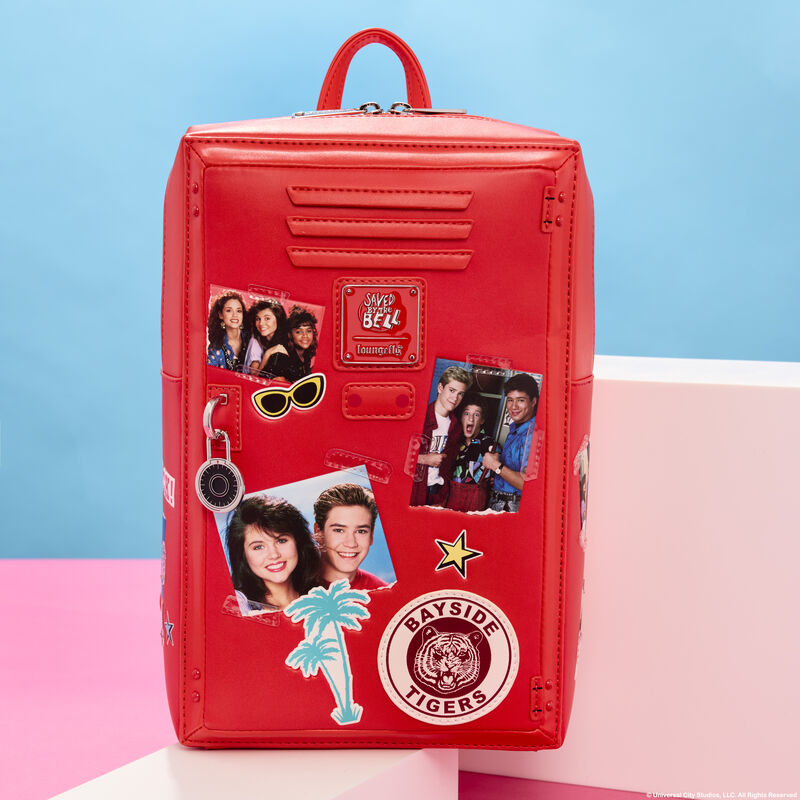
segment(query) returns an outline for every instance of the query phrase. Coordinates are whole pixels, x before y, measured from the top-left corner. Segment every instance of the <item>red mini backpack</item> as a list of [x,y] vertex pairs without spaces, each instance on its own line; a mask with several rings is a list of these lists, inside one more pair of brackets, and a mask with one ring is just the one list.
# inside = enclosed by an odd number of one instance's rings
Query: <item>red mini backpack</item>
[[[592,197],[578,143],[550,132],[451,110],[433,109],[423,71],[408,45],[388,31],[371,28],[348,39],[332,60],[316,110],[286,117],[191,127],[182,139],[165,192],[162,324],[164,528],[161,609],[166,681],[173,722],[181,743],[204,747],[431,747],[554,748],[564,740],[574,692],[582,593],[594,337]],[[356,51],[372,41],[391,47],[404,64],[408,102],[339,109],[347,68]]]

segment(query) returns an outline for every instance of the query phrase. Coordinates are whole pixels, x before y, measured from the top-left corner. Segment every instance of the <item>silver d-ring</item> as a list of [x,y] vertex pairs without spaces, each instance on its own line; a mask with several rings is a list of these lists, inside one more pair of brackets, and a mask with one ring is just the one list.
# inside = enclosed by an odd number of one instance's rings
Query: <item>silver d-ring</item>
[[217,439],[222,435],[223,431],[214,429],[212,422],[213,412],[218,402],[225,406],[227,403],[227,394],[221,393],[208,401],[204,409],[203,418],[203,429],[206,436],[210,439]]

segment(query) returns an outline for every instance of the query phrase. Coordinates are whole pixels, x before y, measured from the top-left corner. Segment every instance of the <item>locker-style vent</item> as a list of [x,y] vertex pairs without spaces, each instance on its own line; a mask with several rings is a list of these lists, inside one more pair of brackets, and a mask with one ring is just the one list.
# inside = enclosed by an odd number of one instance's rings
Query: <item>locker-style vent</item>
[[[474,222],[456,215],[448,219],[448,211],[463,211],[471,203],[473,191],[459,189],[395,188],[380,186],[345,187],[337,186],[295,186],[285,187],[289,197],[295,206],[320,206],[331,210],[326,214],[286,215],[286,223],[293,237],[317,238],[317,246],[296,244],[287,247],[287,253],[292,266],[303,268],[414,270],[464,270],[474,254],[472,249],[442,249],[433,243],[469,239]],[[344,238],[352,240],[351,246],[331,247],[330,238]],[[400,242],[376,246],[376,240],[414,240],[405,246]],[[396,214],[371,215],[369,209],[395,209]],[[349,207],[367,209],[363,216],[346,212]],[[433,219],[418,212],[440,211]]]
[[467,239],[474,223],[470,220],[441,220],[389,218],[299,217],[287,217],[287,223],[292,235],[306,237],[350,237],[375,239],[390,238],[437,239],[454,240]]
[[427,250],[326,248],[312,248],[289,246],[287,252],[291,263],[298,268],[320,267],[340,269],[347,268],[357,268],[415,270],[461,270],[466,268],[473,254],[473,250]]
[[473,195],[471,190],[436,190],[417,188],[349,187],[287,186],[287,192],[292,203],[299,206],[330,206],[347,207],[463,210],[468,207]]

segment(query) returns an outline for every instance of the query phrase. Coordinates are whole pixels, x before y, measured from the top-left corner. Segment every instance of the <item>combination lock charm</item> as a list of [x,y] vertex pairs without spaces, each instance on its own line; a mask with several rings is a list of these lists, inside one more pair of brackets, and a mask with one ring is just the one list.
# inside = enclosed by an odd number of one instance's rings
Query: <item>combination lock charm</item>
[[[229,435],[224,430],[214,429],[211,423],[214,408],[219,402],[226,404],[227,396],[222,394],[211,399],[204,409],[203,426],[206,437],[206,447],[207,459],[198,470],[195,481],[196,492],[201,503],[212,512],[219,513],[227,512],[237,507],[244,494],[244,482],[240,472],[230,459],[231,448]],[[225,446],[225,458],[212,457],[211,446],[213,441],[224,440]]]

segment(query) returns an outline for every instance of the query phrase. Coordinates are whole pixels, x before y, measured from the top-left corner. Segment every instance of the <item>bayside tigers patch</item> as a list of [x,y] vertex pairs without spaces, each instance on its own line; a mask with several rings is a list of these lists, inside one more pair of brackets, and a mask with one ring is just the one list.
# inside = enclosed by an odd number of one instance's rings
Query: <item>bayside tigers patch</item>
[[478,719],[496,708],[507,695],[516,676],[519,659],[517,637],[507,617],[495,604],[473,593],[455,590],[443,590],[421,596],[407,604],[394,616],[383,633],[378,654],[378,666],[383,686],[391,700],[403,711],[416,719],[436,725],[455,725]]

